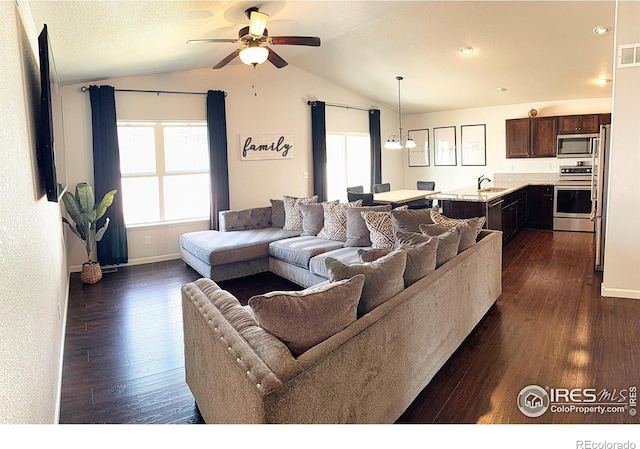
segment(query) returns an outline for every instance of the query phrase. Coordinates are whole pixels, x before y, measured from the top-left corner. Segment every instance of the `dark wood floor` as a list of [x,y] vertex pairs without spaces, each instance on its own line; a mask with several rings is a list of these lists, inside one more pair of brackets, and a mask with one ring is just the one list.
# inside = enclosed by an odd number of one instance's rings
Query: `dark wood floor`
[[[640,350],[636,338],[640,329],[640,303],[630,300],[600,297],[601,274],[593,270],[593,236],[589,234],[526,229],[503,250],[503,294],[481,323],[399,420],[404,423],[639,423],[639,419],[627,413],[548,413],[538,418],[527,418],[517,409],[516,398],[522,388],[531,385],[559,389],[592,388],[619,392],[640,384]],[[198,423],[202,421],[184,379],[180,287],[200,276],[179,260],[148,265],[122,268],[117,273],[105,273],[102,281],[92,286],[82,284],[77,274],[72,274],[63,372],[60,423]],[[253,294],[279,289],[295,289],[294,285],[270,273],[250,278],[220,283],[244,302]]]

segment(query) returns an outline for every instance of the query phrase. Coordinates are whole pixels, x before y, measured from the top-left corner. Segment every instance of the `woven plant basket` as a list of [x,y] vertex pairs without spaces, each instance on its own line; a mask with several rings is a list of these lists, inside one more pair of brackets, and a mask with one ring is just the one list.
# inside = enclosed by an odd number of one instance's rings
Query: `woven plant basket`
[[102,279],[102,272],[100,264],[97,262],[88,262],[83,264],[81,274],[81,279],[83,283],[90,284],[94,284]]

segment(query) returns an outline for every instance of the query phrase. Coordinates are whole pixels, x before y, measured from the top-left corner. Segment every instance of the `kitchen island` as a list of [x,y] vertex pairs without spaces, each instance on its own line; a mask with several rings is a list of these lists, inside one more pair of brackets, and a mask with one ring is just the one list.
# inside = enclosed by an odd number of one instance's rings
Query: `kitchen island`
[[553,186],[547,182],[524,182],[511,181],[507,182],[496,182],[479,190],[475,185],[436,194],[431,197],[437,199],[441,213],[450,218],[469,218],[481,216],[487,217],[485,228],[503,231],[503,243],[506,243],[525,227],[537,227],[551,229],[552,225],[553,205]]

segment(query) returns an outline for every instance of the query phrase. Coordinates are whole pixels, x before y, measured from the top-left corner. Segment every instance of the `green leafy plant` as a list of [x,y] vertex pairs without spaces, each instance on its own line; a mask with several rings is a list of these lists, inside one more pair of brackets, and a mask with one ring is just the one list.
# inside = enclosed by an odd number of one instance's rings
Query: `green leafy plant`
[[67,191],[63,196],[63,203],[68,214],[73,221],[73,225],[66,217],[61,218],[79,238],[84,241],[88,259],[88,263],[93,263],[93,250],[96,243],[102,239],[108,227],[110,219],[107,216],[105,224],[100,229],[96,230],[96,224],[99,219],[103,217],[109,207],[113,202],[117,190],[113,190],[108,192],[96,206],[94,194],[92,187],[86,183],[79,183],[76,186],[74,195]]

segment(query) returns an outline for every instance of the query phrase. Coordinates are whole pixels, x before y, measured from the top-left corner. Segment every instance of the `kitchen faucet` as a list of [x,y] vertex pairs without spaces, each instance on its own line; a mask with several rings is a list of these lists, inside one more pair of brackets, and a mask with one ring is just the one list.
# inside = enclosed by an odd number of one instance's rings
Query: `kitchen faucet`
[[491,179],[488,178],[483,175],[482,175],[478,178],[477,183],[477,190],[481,190],[481,185],[483,181],[486,181],[491,182]]

